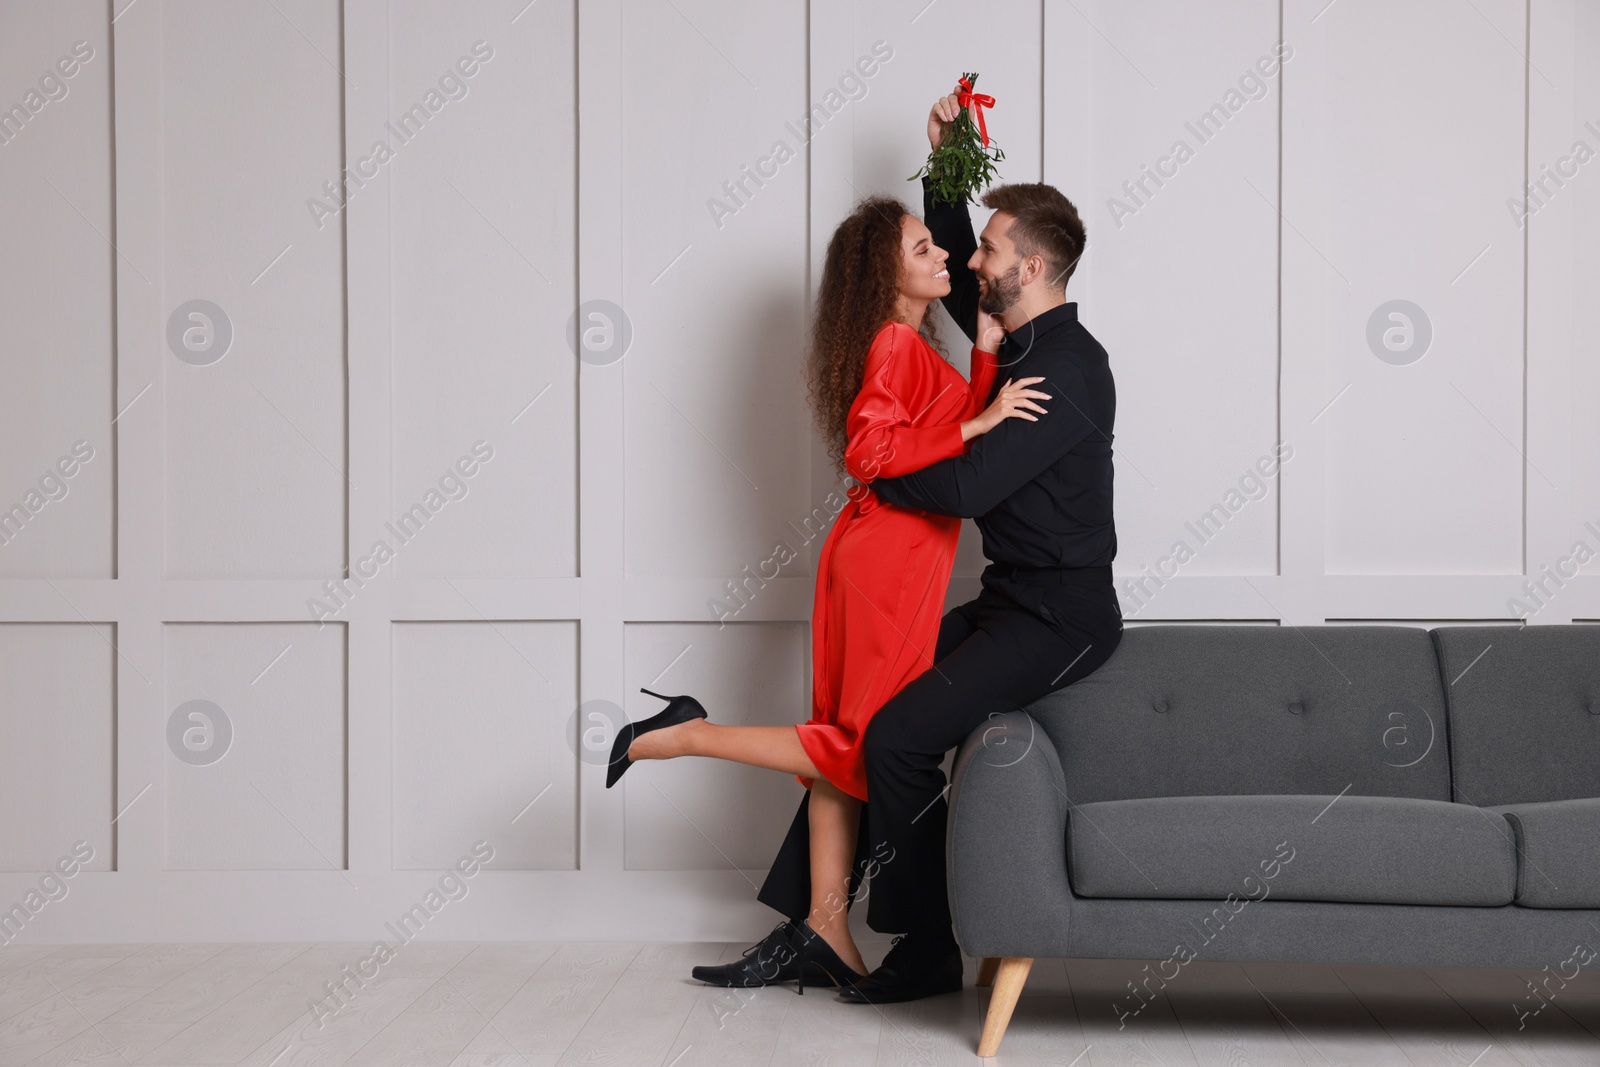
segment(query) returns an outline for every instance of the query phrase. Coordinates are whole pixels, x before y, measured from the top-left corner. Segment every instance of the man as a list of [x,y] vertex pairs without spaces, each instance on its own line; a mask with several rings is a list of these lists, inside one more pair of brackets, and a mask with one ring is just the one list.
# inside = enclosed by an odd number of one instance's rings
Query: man
[[[968,452],[903,477],[876,479],[870,486],[886,503],[977,520],[989,564],[980,597],[949,612],[942,620],[933,667],[912,681],[875,714],[864,736],[868,791],[849,890],[853,900],[864,870],[872,871],[867,925],[878,932],[901,932],[880,967],[839,996],[856,1004],[906,1001],[962,989],[962,964],[948,909],[944,757],[994,714],[1020,708],[1095,671],[1110,656],[1121,639],[1122,621],[1110,574],[1117,545],[1112,514],[1114,386],[1105,351],[1077,320],[1077,305],[1063,293],[1084,248],[1084,228],[1072,203],[1047,184],[1016,184],[993,187],[982,200],[995,213],[976,242],[966,206],[935,204],[924,179],[925,220],[937,245],[948,250],[952,289],[944,305],[965,334],[975,340],[979,308],[999,317],[1006,332],[994,393],[1006,378],[1043,377],[1036,388],[1051,395],[1037,421],[1011,418],[972,442]],[[799,923],[810,908],[808,794],[757,898]],[[734,965],[747,985],[792,971],[792,953],[775,930],[751,962]],[[959,108],[952,94],[935,102],[927,130],[934,147]]]

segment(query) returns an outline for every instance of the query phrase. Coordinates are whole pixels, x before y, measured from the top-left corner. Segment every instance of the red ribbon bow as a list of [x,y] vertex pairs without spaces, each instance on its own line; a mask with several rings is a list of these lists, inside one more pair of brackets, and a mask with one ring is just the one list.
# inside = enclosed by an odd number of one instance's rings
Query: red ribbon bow
[[964,76],[958,80],[962,90],[957,94],[958,105],[962,107],[971,107],[977,118],[983,145],[987,147],[989,142],[983,108],[995,106],[995,100],[991,95],[973,93],[971,82]]

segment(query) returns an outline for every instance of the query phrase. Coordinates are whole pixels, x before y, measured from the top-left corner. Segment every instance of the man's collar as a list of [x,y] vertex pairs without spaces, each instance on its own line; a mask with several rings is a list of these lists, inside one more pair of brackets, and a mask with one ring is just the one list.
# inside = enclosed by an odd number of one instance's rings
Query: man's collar
[[1045,335],[1060,325],[1077,321],[1077,302],[1067,301],[1037,315],[1006,335],[1002,345],[1008,352],[1013,350],[1028,351]]

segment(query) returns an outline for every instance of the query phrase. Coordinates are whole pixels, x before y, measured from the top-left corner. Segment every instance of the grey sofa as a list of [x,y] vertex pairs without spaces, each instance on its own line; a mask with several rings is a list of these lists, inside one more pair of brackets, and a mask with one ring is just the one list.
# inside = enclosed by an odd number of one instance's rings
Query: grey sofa
[[1041,956],[1157,960],[1123,1005],[1107,1005],[1108,1018],[1134,1012],[1193,959],[1394,965],[1516,967],[1541,971],[1551,994],[1580,968],[1595,969],[1600,937],[1600,626],[1267,626],[1150,625],[1127,629],[1115,654],[1090,677],[974,730],[954,759],[947,837],[951,911],[962,950],[983,960],[979,984],[994,984],[979,1053],[994,1056],[1032,960]]

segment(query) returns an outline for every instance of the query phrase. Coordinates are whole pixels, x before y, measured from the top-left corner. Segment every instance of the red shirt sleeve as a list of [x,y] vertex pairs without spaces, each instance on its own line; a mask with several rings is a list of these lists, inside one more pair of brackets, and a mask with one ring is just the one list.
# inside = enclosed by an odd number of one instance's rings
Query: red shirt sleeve
[[963,454],[964,448],[959,421],[920,427],[911,425],[916,412],[910,411],[903,398],[910,395],[918,374],[913,346],[921,342],[917,332],[906,324],[892,323],[877,332],[867,358],[862,387],[847,418],[848,439],[844,455],[846,471],[861,482],[870,482],[879,477],[895,477],[922,469],[938,461]]

